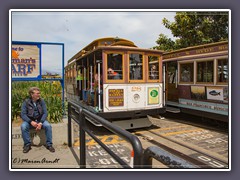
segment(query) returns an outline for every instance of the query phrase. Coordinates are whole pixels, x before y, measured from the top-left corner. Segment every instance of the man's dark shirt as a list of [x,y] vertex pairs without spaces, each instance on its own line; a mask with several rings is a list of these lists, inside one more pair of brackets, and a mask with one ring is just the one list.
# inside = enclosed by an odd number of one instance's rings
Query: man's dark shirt
[[47,118],[47,110],[45,102],[43,99],[38,100],[36,103],[36,106],[31,99],[27,99],[23,102],[21,110],[21,118],[25,121],[29,123],[31,123],[31,121],[36,120],[39,122],[43,123]]

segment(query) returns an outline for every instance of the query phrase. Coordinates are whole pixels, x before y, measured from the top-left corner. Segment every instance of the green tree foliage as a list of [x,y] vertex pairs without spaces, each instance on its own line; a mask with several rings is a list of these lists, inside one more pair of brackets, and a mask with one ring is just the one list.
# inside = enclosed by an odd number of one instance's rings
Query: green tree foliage
[[167,29],[171,30],[172,34],[176,39],[175,41],[169,38],[165,34],[160,34],[158,40],[155,42],[159,45],[152,48],[155,49],[159,49],[167,51],[174,50],[191,46],[199,45],[208,43],[217,42],[225,40],[228,40],[228,12],[177,12],[175,18],[175,22],[171,22],[165,18],[164,18],[162,22]]
[[11,99],[11,111],[12,109],[11,115],[12,121],[17,121],[19,117],[20,119],[21,107],[23,102],[29,95],[28,96],[28,91],[30,87],[39,87],[41,91],[41,96],[44,100],[46,104],[48,112],[48,121],[51,123],[55,123],[62,122],[63,113],[62,102],[62,90],[61,85],[59,81],[33,81],[35,82],[29,81],[21,82],[15,81],[17,82],[12,82]]

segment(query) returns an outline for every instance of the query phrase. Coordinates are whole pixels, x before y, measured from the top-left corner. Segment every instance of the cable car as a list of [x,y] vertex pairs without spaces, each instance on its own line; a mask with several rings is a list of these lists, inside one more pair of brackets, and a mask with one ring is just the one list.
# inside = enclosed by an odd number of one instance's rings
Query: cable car
[[130,129],[144,127],[148,127],[152,125],[151,120],[150,122],[148,116],[157,116],[165,112],[165,104],[163,92],[164,88],[162,72],[162,59],[163,51],[149,49],[139,48],[131,41],[126,39],[115,37],[108,37],[95,40],[82,49],[71,58],[69,59],[65,69],[65,89],[67,100],[70,100],[108,120],[126,129]]
[[229,102],[229,78],[228,41],[224,41],[220,42],[185,48],[170,52],[163,53],[163,62],[165,75],[166,99],[167,111],[177,112],[176,107],[182,112],[221,121],[228,122]]

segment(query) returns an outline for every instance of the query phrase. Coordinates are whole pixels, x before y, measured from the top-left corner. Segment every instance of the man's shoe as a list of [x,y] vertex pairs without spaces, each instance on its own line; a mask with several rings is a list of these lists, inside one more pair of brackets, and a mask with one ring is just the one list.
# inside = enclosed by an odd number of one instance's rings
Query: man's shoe
[[31,146],[29,145],[27,145],[23,147],[23,153],[27,153],[31,150]]
[[51,152],[55,152],[55,148],[54,150],[53,146],[47,146],[47,149]]

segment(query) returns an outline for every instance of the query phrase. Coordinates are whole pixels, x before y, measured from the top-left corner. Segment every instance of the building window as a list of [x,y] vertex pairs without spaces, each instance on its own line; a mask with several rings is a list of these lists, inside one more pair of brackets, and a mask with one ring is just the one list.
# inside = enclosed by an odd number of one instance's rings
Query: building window
[[113,80],[122,79],[123,79],[123,59],[122,61],[123,55],[121,54],[116,54],[112,53],[107,55],[107,70],[108,76],[107,76],[109,80],[115,79]]
[[213,61],[205,61],[203,62],[197,62],[197,82],[213,82]]
[[159,57],[157,56],[148,56],[148,78],[151,80],[159,80]]
[[129,79],[132,80],[142,80],[143,78],[143,58],[142,54],[139,54],[135,53],[133,54],[129,54]]
[[222,83],[227,83],[228,81],[228,59],[220,59],[222,60],[218,60],[217,63],[217,82]]
[[181,63],[180,66],[180,82],[185,82],[183,83],[188,82],[193,83],[194,67],[193,69],[194,65],[193,63]]

